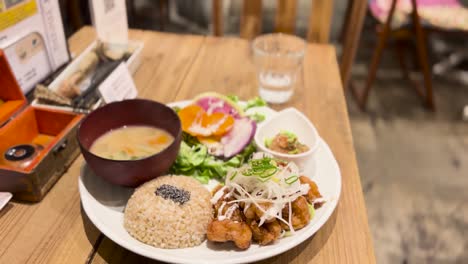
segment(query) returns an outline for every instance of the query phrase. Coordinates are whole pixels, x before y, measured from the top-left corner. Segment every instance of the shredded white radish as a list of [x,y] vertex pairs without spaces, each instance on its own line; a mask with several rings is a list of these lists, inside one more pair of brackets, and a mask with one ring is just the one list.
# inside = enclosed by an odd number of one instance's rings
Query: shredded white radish
[[[245,203],[244,208],[244,213],[253,205],[257,207],[262,213],[258,226],[262,226],[265,222],[275,218],[289,226],[290,231],[294,234],[294,229],[292,223],[292,202],[309,191],[310,186],[307,184],[301,184],[299,179],[300,175],[300,171],[296,164],[290,162],[283,165],[277,163],[266,153],[259,152],[252,155],[252,160],[265,160],[272,163],[272,173],[267,172],[263,174],[259,175],[250,172],[255,170],[250,163],[244,165],[240,168],[229,172],[226,178],[225,186],[215,193],[211,201],[215,205],[223,196],[226,188],[231,191],[227,194],[232,199],[226,203],[231,206],[223,213],[221,207],[218,213],[218,220],[230,218],[234,210],[238,208],[233,206],[241,202]],[[288,208],[287,219],[283,218],[282,208]]]
[[226,202],[223,202],[219,208],[218,211],[218,215],[222,215],[223,210],[226,204]]
[[212,204],[216,204],[221,197],[223,196],[224,192],[224,190],[228,187],[224,186],[221,189],[214,194],[210,201]]

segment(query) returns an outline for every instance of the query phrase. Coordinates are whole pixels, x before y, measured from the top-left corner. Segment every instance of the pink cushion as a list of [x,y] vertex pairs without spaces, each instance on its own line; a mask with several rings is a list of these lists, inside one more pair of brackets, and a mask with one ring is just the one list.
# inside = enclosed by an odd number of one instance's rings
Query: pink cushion
[[[463,7],[458,0],[417,0],[418,11],[419,15],[422,19],[423,23],[428,23],[434,26],[447,29],[468,30],[468,9]],[[392,22],[392,27],[399,27],[409,22],[409,15],[412,10],[411,0],[398,0]],[[369,8],[373,16],[382,23],[386,22],[391,6],[393,0],[369,0]]]
[[[369,5],[369,9],[372,15],[378,20],[382,23],[386,22],[391,6],[393,0],[370,0]],[[407,13],[403,11],[407,8],[405,8],[406,0],[400,0],[397,4],[394,14],[392,22],[392,27],[399,27],[408,22],[408,18]]]
[[[458,0],[416,0],[418,7],[420,6],[437,5],[461,5]],[[410,0],[409,2],[411,2]]]
[[418,14],[423,20],[425,22],[436,27],[449,30],[453,30],[468,31],[468,9],[461,6],[427,6],[425,7],[418,8]]

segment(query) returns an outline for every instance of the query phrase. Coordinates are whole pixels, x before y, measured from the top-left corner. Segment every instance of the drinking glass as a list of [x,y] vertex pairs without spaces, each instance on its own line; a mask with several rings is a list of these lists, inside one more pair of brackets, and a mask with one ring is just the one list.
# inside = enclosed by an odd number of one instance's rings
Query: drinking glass
[[290,99],[294,92],[305,53],[305,49],[306,45],[304,40],[295,36],[279,33],[274,33],[260,36],[254,39],[252,46],[253,50],[254,63],[256,67],[259,86],[259,93],[261,98],[270,103],[282,103],[286,102]]

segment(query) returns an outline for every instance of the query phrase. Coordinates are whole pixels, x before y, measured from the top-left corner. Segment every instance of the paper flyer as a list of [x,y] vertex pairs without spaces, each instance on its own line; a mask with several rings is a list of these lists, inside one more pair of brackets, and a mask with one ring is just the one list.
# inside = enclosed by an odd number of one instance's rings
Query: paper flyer
[[109,103],[126,99],[131,99],[136,98],[137,94],[137,90],[133,81],[131,74],[129,73],[127,65],[125,63],[121,63],[99,86],[99,91],[105,103]]
[[128,42],[128,25],[126,9],[126,0],[90,0],[90,4],[92,16],[92,20],[93,24],[96,29],[98,37],[101,41],[111,43],[118,44],[122,44],[126,45]]
[[62,22],[58,0],[0,0],[0,49],[4,50],[8,61],[23,93],[29,92],[37,83],[41,81],[54,71],[69,61],[69,57],[65,35]]

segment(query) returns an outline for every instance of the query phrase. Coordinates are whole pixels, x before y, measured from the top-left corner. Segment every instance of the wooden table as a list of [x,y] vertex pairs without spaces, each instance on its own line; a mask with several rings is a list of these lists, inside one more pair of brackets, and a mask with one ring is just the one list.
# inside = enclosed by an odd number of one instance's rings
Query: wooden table
[[[375,263],[372,241],[368,226],[367,217],[353,145],[349,122],[334,49],[327,45],[308,45],[303,74],[303,88],[297,91],[289,105],[299,108],[313,121],[321,135],[330,146],[341,168],[343,183],[342,195],[336,210],[328,221],[314,236],[295,248],[283,254],[265,261],[265,263]],[[151,261],[136,255],[120,247],[101,234],[88,219],[81,206],[77,183],[83,160],[81,155],[49,193],[42,202],[35,204],[13,202],[0,212],[0,263],[143,263]],[[145,41],[145,46],[142,55],[142,63],[134,76],[141,97],[166,102],[191,98],[201,92],[212,90],[227,94],[236,94],[243,98],[250,98],[257,93],[254,69],[250,59],[249,42],[236,38],[221,38],[187,35],[180,35],[131,30],[130,39]],[[69,39],[71,51],[76,54],[83,50],[96,36],[92,28],[85,27]]]

